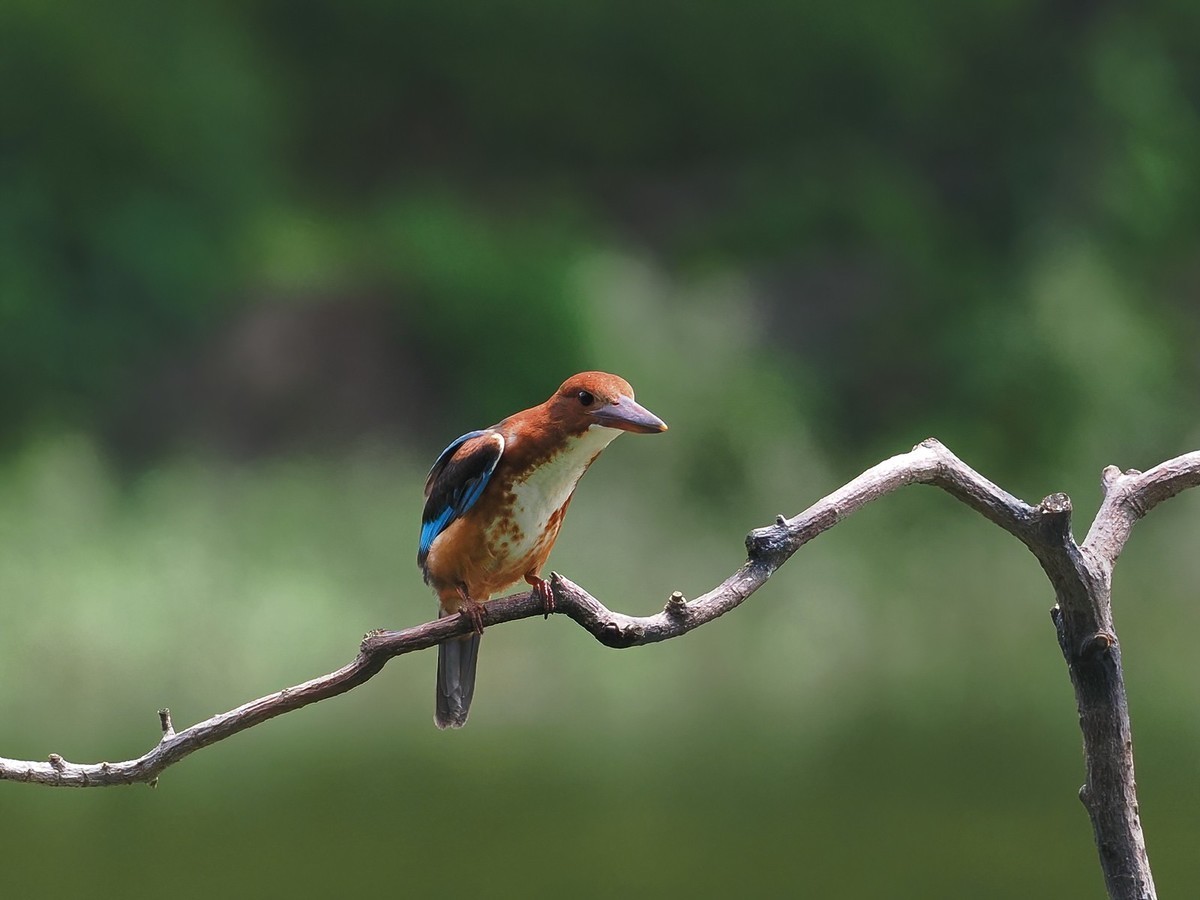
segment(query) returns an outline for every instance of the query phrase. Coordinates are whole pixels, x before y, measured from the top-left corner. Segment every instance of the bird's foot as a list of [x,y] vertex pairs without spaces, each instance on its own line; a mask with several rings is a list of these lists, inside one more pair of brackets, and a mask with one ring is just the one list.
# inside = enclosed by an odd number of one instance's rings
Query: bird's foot
[[459,609],[460,614],[467,618],[475,634],[482,634],[484,630],[484,605],[476,601],[472,600],[467,603],[462,604]]
[[544,617],[548,618],[551,613],[555,612],[555,600],[552,588],[549,582],[537,576],[531,575],[526,575],[525,580],[532,586],[533,590],[542,600],[544,612]]
[[475,634],[482,634],[484,630],[484,606],[467,595],[465,591],[460,589],[459,593],[460,597],[459,614],[465,617],[470,623]]

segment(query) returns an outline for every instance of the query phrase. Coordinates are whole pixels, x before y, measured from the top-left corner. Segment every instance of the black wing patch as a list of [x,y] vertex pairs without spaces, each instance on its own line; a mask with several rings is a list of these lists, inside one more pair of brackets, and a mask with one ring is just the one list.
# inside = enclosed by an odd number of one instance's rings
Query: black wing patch
[[482,430],[460,436],[441,453],[428,475],[424,493],[426,501],[423,513],[417,562],[422,568],[433,541],[454,521],[466,513],[478,500],[500,460],[505,444],[503,436],[496,431]]

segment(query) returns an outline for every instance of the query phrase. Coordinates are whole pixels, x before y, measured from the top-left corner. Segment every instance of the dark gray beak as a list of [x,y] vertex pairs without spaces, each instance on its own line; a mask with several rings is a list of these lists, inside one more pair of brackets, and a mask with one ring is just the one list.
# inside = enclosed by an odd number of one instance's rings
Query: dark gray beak
[[667,430],[667,426],[663,421],[629,397],[621,396],[617,402],[590,410],[590,415],[601,425],[636,433],[660,433]]

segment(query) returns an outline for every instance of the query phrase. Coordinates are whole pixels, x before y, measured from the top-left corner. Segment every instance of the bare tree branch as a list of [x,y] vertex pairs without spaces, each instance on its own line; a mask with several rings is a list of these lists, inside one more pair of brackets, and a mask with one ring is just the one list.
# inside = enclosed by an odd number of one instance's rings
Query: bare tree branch
[[[580,587],[557,574],[551,576],[557,611],[570,617],[608,647],[623,648],[662,641],[681,636],[739,606],[803,545],[867,504],[912,482],[936,485],[1019,539],[1034,553],[1054,587],[1057,603],[1051,613],[1076,692],[1088,779],[1079,793],[1091,817],[1109,896],[1116,899],[1156,897],[1138,815],[1129,720],[1119,647],[1111,615],[1111,571],[1136,521],[1157,504],[1187,488],[1200,485],[1200,450],[1169,460],[1144,473],[1107,468],[1102,477],[1106,495],[1082,547],[1075,542],[1071,527],[1071,500],[1064,494],[1049,495],[1037,506],[1028,505],[981,476],[933,438],[905,453],[881,462],[791,519],[780,515],[773,525],[752,531],[746,538],[748,560],[715,589],[689,602],[677,591],[655,616],[635,617],[613,612]],[[472,627],[466,619],[457,615],[400,631],[375,631],[365,636],[356,659],[338,671],[263,697],[176,732],[167,709],[159,711],[162,737],[153,749],[137,759],[116,763],[74,764],[53,753],[46,762],[0,759],[0,779],[60,786],[92,787],[143,782],[154,785],[162,771],[191,753],[282,714],[348,691],[375,676],[392,657],[429,648]],[[486,626],[543,614],[542,600],[531,592],[490,601],[483,612]]]
[[1083,545],[1099,559],[1106,560],[1109,568],[1115,563],[1131,533],[1134,523],[1161,502],[1174,496],[1186,488],[1200,486],[1200,450],[1169,460],[1145,472],[1130,470],[1123,473],[1115,466],[1109,466],[1103,471],[1102,480],[1105,496],[1100,510],[1095,518]]

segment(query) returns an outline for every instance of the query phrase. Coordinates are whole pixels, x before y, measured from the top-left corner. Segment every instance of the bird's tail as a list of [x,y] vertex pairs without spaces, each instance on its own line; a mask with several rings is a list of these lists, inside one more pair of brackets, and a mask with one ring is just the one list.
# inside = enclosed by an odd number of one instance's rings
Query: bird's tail
[[476,675],[476,666],[481,636],[476,632],[465,636],[445,641],[438,646],[438,662],[435,721],[439,728],[458,728],[466,724],[473,695]]

